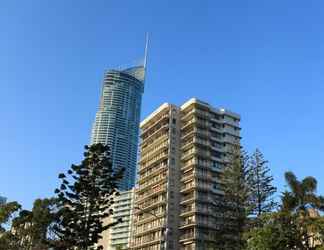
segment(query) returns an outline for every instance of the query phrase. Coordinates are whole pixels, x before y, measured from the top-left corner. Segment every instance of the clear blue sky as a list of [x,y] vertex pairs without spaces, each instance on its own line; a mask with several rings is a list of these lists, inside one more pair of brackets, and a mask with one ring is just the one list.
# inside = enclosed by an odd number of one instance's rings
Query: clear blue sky
[[57,174],[82,159],[83,145],[89,143],[90,131],[99,101],[100,89],[104,70],[113,67],[135,61],[143,55],[145,35],[146,30],[151,33],[147,79],[142,108],[143,118],[165,101],[180,104],[191,97],[197,97],[214,105],[228,108],[241,114],[243,143],[249,152],[258,146],[270,162],[277,186],[284,188],[283,173],[291,169],[301,178],[307,175],[313,175],[320,181],[319,192],[324,194],[324,129],[323,125],[324,95],[324,3],[320,1],[245,0],[227,1],[144,1],[139,0],[119,1],[98,0],[94,1],[39,0],[27,1],[5,0],[0,2],[0,98],[1,102],[0,145],[1,166],[0,177],[0,194],[6,196],[11,200],[17,200],[28,208],[35,198],[50,196],[58,183]]

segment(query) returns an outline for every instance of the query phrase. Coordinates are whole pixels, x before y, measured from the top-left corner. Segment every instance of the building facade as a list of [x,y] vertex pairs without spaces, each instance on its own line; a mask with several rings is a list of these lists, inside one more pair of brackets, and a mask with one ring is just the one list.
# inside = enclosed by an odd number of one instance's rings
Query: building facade
[[97,111],[91,134],[91,144],[98,143],[107,144],[110,148],[112,156],[113,169],[125,168],[124,176],[119,186],[119,190],[128,190],[135,186],[137,158],[137,153],[139,129],[141,104],[142,95],[144,90],[145,65],[128,68],[123,70],[110,70],[105,73],[100,101],[99,110]]
[[133,231],[131,249],[152,250],[164,249],[171,250],[196,250],[211,249],[217,228],[217,214],[215,214],[215,204],[222,194],[220,179],[220,175],[233,145],[240,145],[240,129],[239,124],[240,116],[224,109],[219,109],[196,99],[191,99],[179,107],[169,104],[164,104],[154,112],[141,123],[141,139],[139,169],[138,188],[135,194],[133,225]]
[[179,187],[178,183],[179,175],[179,136],[180,131],[179,122],[179,110],[176,106],[168,104],[164,104],[141,123],[141,136],[139,169],[138,186],[135,195],[135,203],[132,244],[132,249],[150,250],[167,249],[177,249],[179,217],[178,213],[179,209]]
[[192,99],[181,106],[181,170],[180,191],[181,195],[180,210],[181,223],[179,228],[180,232],[180,244],[179,249],[184,250],[194,250],[213,249],[214,243],[219,225],[217,210],[217,202],[223,195],[221,185],[220,176],[234,146],[240,144],[240,128],[239,126],[240,116],[224,109],[215,108],[206,103]]
[[5,204],[7,200],[6,197],[0,196],[0,205],[3,204]]
[[109,217],[105,222],[105,224],[108,224],[116,222],[121,218],[122,222],[118,223],[110,228],[105,232],[103,233],[103,237],[98,244],[103,246],[103,250],[116,250],[129,249],[130,245],[130,239],[132,228],[133,215],[134,207],[134,192],[135,194],[134,187],[132,190],[120,192],[120,195],[114,198],[114,203],[112,206],[113,211],[113,215]]

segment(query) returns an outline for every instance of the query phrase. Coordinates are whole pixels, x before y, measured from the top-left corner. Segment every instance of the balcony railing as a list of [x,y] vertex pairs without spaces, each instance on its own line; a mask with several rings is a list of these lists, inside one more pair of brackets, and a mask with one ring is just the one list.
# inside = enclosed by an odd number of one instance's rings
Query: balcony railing
[[148,168],[153,164],[155,163],[156,164],[166,159],[168,159],[168,152],[165,152],[161,153],[157,156],[156,156],[150,160],[141,165],[140,166],[139,172],[140,174],[143,173],[144,170]]
[[[144,184],[140,184],[138,188],[137,193],[143,192],[143,191],[149,187],[150,187],[159,183],[162,185],[162,184],[167,182],[167,177],[165,176],[159,176],[161,177],[154,179],[156,180],[151,180],[148,182]],[[164,183],[161,183],[162,182]]]
[[153,143],[147,143],[147,142],[144,144],[148,144],[144,147],[145,146],[141,146],[140,153],[142,155],[146,154],[148,152],[152,151],[156,147],[162,143],[168,140],[168,134],[165,134],[161,136],[157,139],[155,139]]
[[147,136],[144,138],[141,137],[142,141],[141,146],[142,146],[146,145],[150,138],[152,138],[152,137],[157,135],[164,130],[168,129],[169,125],[170,124],[165,124],[151,134]]
[[186,195],[188,196],[183,196],[181,199],[180,203],[185,203],[192,200],[196,198],[196,196],[194,195]]
[[161,115],[161,117],[151,124],[146,126],[148,127],[142,130],[141,135],[144,135],[149,131],[153,129],[154,129],[154,127],[160,123],[165,119],[168,119],[169,118],[169,114],[167,113],[168,114]]
[[167,146],[169,145],[168,142],[164,142],[164,143],[159,144],[159,146],[154,148],[152,151],[146,153],[141,155],[141,159],[140,159],[139,163],[142,164],[147,161],[148,161],[152,158],[156,157],[156,155],[162,151],[163,152],[162,150],[164,150],[169,147]]

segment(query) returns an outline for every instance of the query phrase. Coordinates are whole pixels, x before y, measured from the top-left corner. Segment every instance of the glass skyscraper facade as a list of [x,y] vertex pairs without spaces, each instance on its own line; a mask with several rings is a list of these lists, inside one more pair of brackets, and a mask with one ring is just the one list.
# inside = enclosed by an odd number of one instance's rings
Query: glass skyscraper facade
[[91,135],[91,144],[98,143],[107,144],[110,148],[112,156],[113,169],[125,168],[124,176],[119,186],[119,190],[130,190],[135,184],[136,175],[137,155],[141,103],[142,95],[144,91],[145,67],[145,62],[144,65],[137,66],[120,70],[109,70],[105,73],[100,101],[99,108],[97,112]]

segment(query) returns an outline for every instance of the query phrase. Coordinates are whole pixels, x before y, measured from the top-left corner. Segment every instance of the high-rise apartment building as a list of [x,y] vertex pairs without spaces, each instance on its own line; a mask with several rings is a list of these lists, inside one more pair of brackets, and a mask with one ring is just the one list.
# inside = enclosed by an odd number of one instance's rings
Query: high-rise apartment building
[[103,246],[103,250],[116,250],[129,249],[130,245],[130,239],[132,228],[132,220],[134,208],[134,187],[132,190],[120,192],[120,195],[114,198],[114,203],[112,206],[113,211],[113,215],[109,217],[105,222],[105,224],[113,223],[119,221],[120,218],[123,221],[113,226],[103,233],[103,237],[100,241],[99,244]]
[[119,190],[129,190],[134,186],[136,176],[137,154],[138,141],[140,117],[141,103],[142,95],[144,90],[145,68],[145,63],[142,65],[121,70],[109,70],[105,73],[100,101],[99,110],[97,111],[91,134],[91,144],[98,143],[106,144],[110,147],[112,156],[113,169],[125,168],[124,176],[119,186]]
[[215,203],[222,195],[220,175],[231,151],[232,146],[240,144],[240,129],[239,124],[240,116],[224,109],[219,109],[196,99],[191,99],[179,107],[169,104],[164,104],[154,112],[141,123],[141,147],[140,152],[138,188],[135,195],[133,235],[132,236],[132,249],[151,250],[165,249],[170,250],[180,249],[184,250],[209,249],[213,244],[217,230],[217,213],[215,213]]
[[180,166],[181,170],[180,191],[181,195],[180,210],[181,223],[179,228],[180,232],[180,245],[179,249],[185,250],[202,249],[213,249],[219,223],[217,211],[217,200],[220,200],[223,193],[221,188],[220,175],[226,163],[229,159],[229,154],[233,152],[233,146],[240,144],[240,128],[239,126],[240,116],[224,109],[214,108],[208,104],[194,99],[192,99],[181,106],[181,162]]
[[164,104],[148,117],[141,123],[141,136],[139,170],[138,186],[135,195],[135,203],[132,244],[132,249],[151,250],[166,249],[177,249],[179,218],[177,211],[179,211],[179,186],[178,181],[179,177],[179,135],[180,131],[179,122],[179,110],[176,106],[168,104]]

